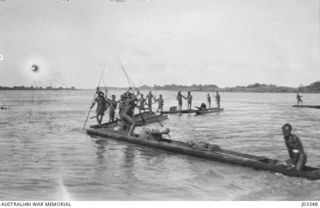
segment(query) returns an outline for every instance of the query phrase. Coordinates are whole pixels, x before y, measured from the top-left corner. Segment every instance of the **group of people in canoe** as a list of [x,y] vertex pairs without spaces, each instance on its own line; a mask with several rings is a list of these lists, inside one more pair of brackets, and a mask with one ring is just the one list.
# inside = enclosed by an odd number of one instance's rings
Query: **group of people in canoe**
[[155,113],[163,111],[164,102],[161,93],[157,99],[150,90],[145,99],[143,94],[136,88],[136,95],[132,88],[130,88],[125,92],[121,95],[119,100],[116,100],[116,95],[112,95],[110,99],[108,96],[108,92],[106,88],[105,92],[102,92],[98,87],[96,90],[96,97],[90,108],[91,110],[97,103],[96,114],[97,124],[101,125],[105,112],[109,109],[109,122],[115,121],[116,110],[118,106],[119,124],[122,125],[130,125],[129,134],[131,135],[134,129],[136,123],[133,117],[135,108],[137,108],[142,117],[141,111],[145,112],[147,110],[152,113],[152,104],[156,102],[159,105]]
[[[161,93],[158,98],[154,95],[153,95],[151,90],[145,97],[137,88],[136,90],[137,94],[135,96],[133,89],[131,88],[121,95],[119,100],[116,100],[116,95],[112,94],[110,99],[108,96],[108,92],[106,88],[105,92],[101,91],[99,87],[97,87],[96,92],[96,97],[90,108],[92,109],[96,103],[97,104],[96,115],[97,122],[100,126],[106,111],[109,110],[109,122],[115,121],[116,110],[118,106],[118,113],[120,120],[124,120],[132,124],[132,119],[129,119],[130,115],[125,114],[121,113],[127,111],[125,110],[129,105],[129,114],[133,114],[131,116],[132,118],[135,107],[136,108],[144,112],[146,111],[153,112],[153,104],[155,103],[159,104],[155,113],[162,113],[164,105],[164,100]],[[178,91],[176,98],[178,102],[178,106],[179,110],[182,110],[183,99],[187,100],[187,109],[190,110],[192,106],[192,96],[190,91],[188,91],[187,96],[182,95],[181,91]],[[220,95],[217,90],[215,97],[218,109],[220,107]],[[209,108],[211,108],[211,97],[209,93],[207,95],[207,100]],[[205,110],[206,106],[203,102],[200,107],[200,108]]]
[[[184,98],[187,102],[187,110],[191,110],[192,104],[192,98],[191,91],[188,91],[187,96],[182,95],[181,91],[178,91],[176,99],[177,99],[178,103],[178,110],[181,111],[182,109],[183,100]],[[220,108],[220,95],[218,91],[216,91],[216,95],[215,96],[217,107]],[[210,109],[211,107],[211,97],[209,93],[207,95],[207,102]],[[201,108],[206,108],[206,107],[205,103],[202,103],[200,107]]]

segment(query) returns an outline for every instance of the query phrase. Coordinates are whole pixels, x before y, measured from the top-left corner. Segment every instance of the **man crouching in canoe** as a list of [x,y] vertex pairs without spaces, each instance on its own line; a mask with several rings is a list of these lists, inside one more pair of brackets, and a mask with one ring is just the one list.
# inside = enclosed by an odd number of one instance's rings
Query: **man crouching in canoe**
[[282,127],[285,143],[287,147],[290,158],[290,159],[286,161],[288,167],[294,169],[298,170],[302,170],[307,161],[307,157],[304,151],[302,143],[300,139],[295,135],[291,133],[292,129],[292,127],[291,125],[287,123]]

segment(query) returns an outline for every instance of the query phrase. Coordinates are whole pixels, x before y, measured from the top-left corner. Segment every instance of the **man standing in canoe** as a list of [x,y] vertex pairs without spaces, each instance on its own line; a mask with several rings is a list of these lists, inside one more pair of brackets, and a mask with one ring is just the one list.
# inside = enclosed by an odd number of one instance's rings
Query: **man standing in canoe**
[[178,91],[177,97],[178,103],[178,110],[180,110],[181,112],[182,108],[182,98],[186,98],[185,99],[187,98],[185,97],[181,94],[181,91]]
[[143,94],[140,94],[140,99],[138,101],[139,105],[138,103],[140,110],[144,110],[142,111],[145,112],[146,99],[145,99]]
[[96,116],[97,121],[100,126],[104,115],[104,113],[106,110],[107,103],[104,97],[104,93],[100,91],[99,90],[97,87],[97,92],[98,96],[92,104],[90,108],[92,109],[94,107],[95,103],[97,103]]
[[152,91],[149,91],[149,94],[146,96],[147,100],[147,104],[150,112],[152,112],[152,97],[153,99]]
[[217,107],[220,108],[220,95],[218,91],[216,93],[215,99],[216,98]]
[[207,95],[207,99],[209,108],[211,108],[211,97],[209,93]]
[[190,91],[189,90],[186,98],[187,102],[187,109],[190,110],[191,110],[192,102],[192,96]]
[[123,109],[121,110],[120,119],[123,122],[130,125],[130,126],[129,130],[128,135],[132,135],[135,127],[136,123],[133,118],[134,110],[134,109],[136,106],[137,97],[133,94],[129,92],[128,91],[128,96],[124,103]]
[[158,102],[158,108],[156,112],[159,112],[159,110],[162,114],[163,109],[164,101],[162,97],[162,94],[160,94],[158,99],[154,98],[154,101],[157,102]]
[[303,102],[301,98],[302,98],[301,94],[300,96],[298,92],[296,98],[297,100],[297,105],[299,105],[301,103],[303,106]]
[[116,96],[114,95],[112,95],[112,99],[108,99],[107,97],[106,102],[108,103],[109,107],[109,122],[113,122],[114,120],[115,115],[115,111],[117,107],[117,105],[119,101],[114,100],[116,99]]
[[307,161],[307,157],[304,151],[304,149],[301,140],[295,135],[291,133],[292,129],[292,126],[288,123],[282,127],[282,129],[286,146],[287,147],[290,158],[290,159],[286,161],[288,167],[294,169],[298,170],[302,170]]

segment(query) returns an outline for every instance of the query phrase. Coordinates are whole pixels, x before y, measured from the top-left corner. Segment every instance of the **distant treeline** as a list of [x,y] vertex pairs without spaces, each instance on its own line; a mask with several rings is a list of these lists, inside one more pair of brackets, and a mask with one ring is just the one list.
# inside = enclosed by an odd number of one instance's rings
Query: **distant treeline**
[[[177,90],[184,91],[203,91],[208,92],[212,91],[231,92],[261,92],[284,93],[298,93],[296,92],[305,93],[320,93],[320,81],[318,81],[306,86],[300,86],[295,88],[293,87],[278,86],[271,84],[262,84],[258,83],[252,84],[245,86],[240,86],[221,88],[216,85],[212,84],[204,84],[206,85],[198,84],[194,84],[189,86],[185,85],[179,85],[173,84],[160,86],[158,85],[151,86],[145,85],[139,87],[140,90],[158,90],[179,91]],[[28,87],[22,86],[6,87],[0,86],[0,90],[78,90],[74,87],[67,88],[61,87],[55,88],[50,86],[46,87],[36,87],[32,86]],[[124,90],[129,89],[124,87],[106,87],[110,90]]]
[[73,87],[68,88],[60,87],[57,88],[49,86],[47,87],[35,86],[37,87],[32,86],[28,87],[24,86],[14,86],[12,87],[0,86],[0,90],[76,90],[76,88],[72,86]]
[[209,85],[198,85],[194,84],[190,86],[182,85],[177,85],[173,84],[171,85],[167,85],[161,86],[155,85],[152,87],[145,85],[144,85],[138,88],[142,90],[164,90],[175,91],[179,90],[184,91],[214,91],[219,90],[219,87],[216,85],[211,84]]
[[212,84],[206,85],[195,85],[195,84],[190,86],[182,85],[176,85],[174,84],[161,86],[155,85],[153,87],[145,85],[138,87],[142,90],[160,90],[179,91],[177,90],[186,91],[210,91],[233,92],[261,92],[284,93],[298,93],[296,92],[305,93],[320,93],[320,81],[318,81],[306,86],[300,86],[295,88],[293,87],[278,86],[271,84],[261,84],[257,83],[248,85],[246,86],[238,86],[232,87],[220,88],[216,85]]

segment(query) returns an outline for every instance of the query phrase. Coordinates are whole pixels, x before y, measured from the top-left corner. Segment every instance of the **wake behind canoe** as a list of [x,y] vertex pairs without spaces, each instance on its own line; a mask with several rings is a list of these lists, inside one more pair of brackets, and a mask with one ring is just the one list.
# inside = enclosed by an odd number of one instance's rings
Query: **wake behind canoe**
[[312,180],[316,180],[320,179],[320,169],[307,166],[304,167],[304,170],[288,170],[286,166],[279,163],[281,161],[274,160],[269,158],[240,153],[228,150],[221,149],[219,146],[202,142],[203,143],[197,143],[183,142],[162,138],[162,136],[150,134],[144,134],[129,136],[126,130],[114,130],[112,126],[107,128],[87,129],[87,134],[101,137],[114,139],[136,144],[147,146],[172,152],[211,160],[243,166],[247,167],[251,167],[258,170],[265,170],[273,172],[278,172],[290,176],[306,178]]
[[320,109],[320,105],[292,105],[292,107],[303,108],[313,108]]

